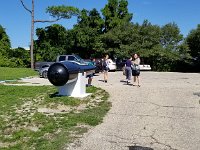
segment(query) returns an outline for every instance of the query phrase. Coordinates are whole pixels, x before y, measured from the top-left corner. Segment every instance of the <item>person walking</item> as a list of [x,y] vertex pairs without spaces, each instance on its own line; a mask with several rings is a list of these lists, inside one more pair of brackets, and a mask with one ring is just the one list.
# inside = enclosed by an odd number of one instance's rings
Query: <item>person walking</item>
[[133,57],[133,63],[132,61],[133,65],[132,70],[132,74],[134,78],[133,79],[133,87],[136,83],[137,81],[137,86],[140,87],[141,86],[140,83],[140,77],[139,79],[140,71],[140,66],[139,68],[140,63],[140,59],[138,54],[134,54]]
[[109,56],[107,55],[106,54],[103,60],[103,68],[104,78],[104,82],[107,83],[108,78],[109,64],[109,59],[108,61]]
[[126,60],[125,65],[125,70],[126,80],[127,84],[129,84],[131,79],[132,73],[132,68],[131,70],[132,62],[132,57],[130,57],[130,58]]
[[[88,77],[88,83],[86,85],[87,87],[92,86],[92,83],[93,77],[95,73],[92,73],[86,76],[87,79]],[[94,59],[90,62],[88,62],[88,65],[93,66],[95,66],[95,59]]]

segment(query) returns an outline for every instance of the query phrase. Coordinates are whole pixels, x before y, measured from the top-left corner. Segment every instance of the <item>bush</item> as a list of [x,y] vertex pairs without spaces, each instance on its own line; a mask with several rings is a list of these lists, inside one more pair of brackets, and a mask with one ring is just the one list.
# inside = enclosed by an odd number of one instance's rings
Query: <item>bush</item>
[[16,67],[16,66],[15,62],[13,62],[7,58],[3,56],[0,54],[0,67]]

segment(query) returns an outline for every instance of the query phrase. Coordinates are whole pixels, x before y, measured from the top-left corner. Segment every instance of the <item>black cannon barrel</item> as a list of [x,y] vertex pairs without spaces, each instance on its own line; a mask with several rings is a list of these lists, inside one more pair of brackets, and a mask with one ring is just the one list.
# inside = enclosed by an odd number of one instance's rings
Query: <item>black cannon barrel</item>
[[95,66],[85,64],[81,64],[77,62],[64,61],[66,62],[61,62],[55,63],[50,66],[48,70],[48,75],[47,75],[49,80],[53,85],[58,86],[62,86],[66,84],[68,82],[72,80],[77,79],[78,75],[78,73],[82,73],[85,72],[89,74],[89,73],[93,73],[90,71],[95,70]]

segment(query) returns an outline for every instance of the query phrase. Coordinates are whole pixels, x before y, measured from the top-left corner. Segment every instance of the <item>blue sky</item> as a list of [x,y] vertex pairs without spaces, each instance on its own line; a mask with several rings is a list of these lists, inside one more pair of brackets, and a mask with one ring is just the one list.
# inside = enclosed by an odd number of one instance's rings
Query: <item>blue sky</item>
[[[191,30],[196,28],[198,23],[200,25],[200,10],[199,8],[200,4],[200,0],[139,0],[128,0],[129,4],[128,9],[129,7],[129,12],[133,13],[133,18],[132,22],[141,24],[145,19],[149,20],[153,24],[161,26],[171,22],[175,22],[179,27],[182,34],[186,37]],[[18,47],[27,47],[30,43],[30,33],[31,19],[30,15],[22,6],[19,0],[1,0],[0,13],[0,24],[5,28],[8,35],[10,39],[13,48]],[[104,7],[108,0],[35,0],[35,19],[51,19],[49,15],[45,13],[46,7],[54,5],[63,5],[74,6],[80,9],[84,8],[90,10],[94,8],[100,11]],[[68,29],[72,28],[76,21],[75,17],[68,20],[63,20],[55,22],[62,25]],[[35,29],[38,27],[44,27],[52,24],[36,23],[35,25]],[[27,6],[27,7],[31,8],[31,0],[24,0],[24,2]]]

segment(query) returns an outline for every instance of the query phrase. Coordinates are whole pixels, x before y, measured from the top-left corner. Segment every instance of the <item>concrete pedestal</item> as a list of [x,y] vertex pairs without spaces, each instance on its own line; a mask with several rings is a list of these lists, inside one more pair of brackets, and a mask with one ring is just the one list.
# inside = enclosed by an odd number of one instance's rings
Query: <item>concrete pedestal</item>
[[85,97],[89,95],[90,94],[86,93],[86,84],[87,82],[86,73],[78,73],[78,78],[74,80],[69,82],[63,86],[59,86],[58,89],[59,93],[58,95],[64,96],[79,97]]

